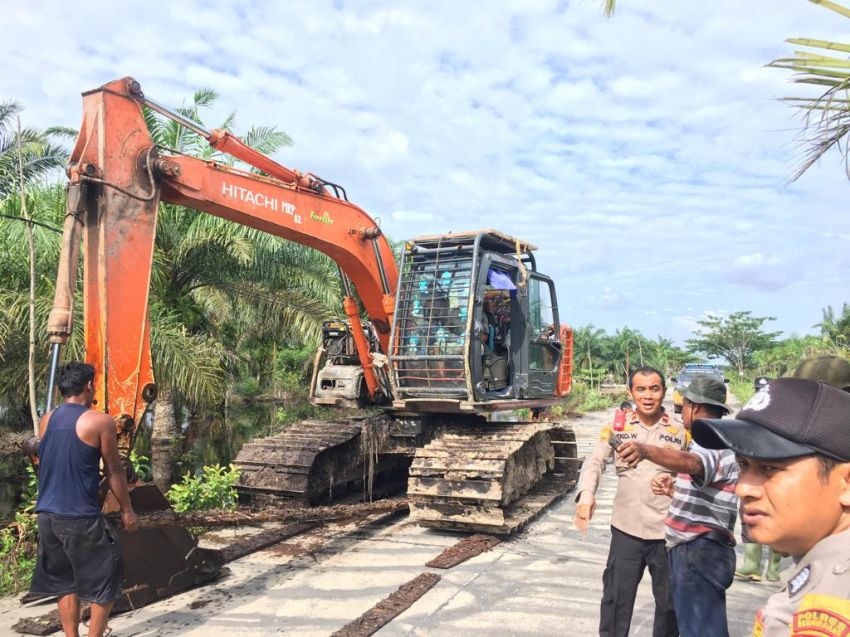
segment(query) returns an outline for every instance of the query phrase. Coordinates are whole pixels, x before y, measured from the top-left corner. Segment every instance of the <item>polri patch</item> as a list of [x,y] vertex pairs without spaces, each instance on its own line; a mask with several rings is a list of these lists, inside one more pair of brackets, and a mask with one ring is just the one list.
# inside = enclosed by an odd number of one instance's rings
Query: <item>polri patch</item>
[[813,594],[807,594],[803,598],[799,608],[793,617],[791,634],[795,637],[846,637],[850,632],[850,601],[837,597]]
[[807,582],[810,576],[810,567],[807,566],[794,576],[788,583],[789,597],[793,596],[802,589],[802,588]]

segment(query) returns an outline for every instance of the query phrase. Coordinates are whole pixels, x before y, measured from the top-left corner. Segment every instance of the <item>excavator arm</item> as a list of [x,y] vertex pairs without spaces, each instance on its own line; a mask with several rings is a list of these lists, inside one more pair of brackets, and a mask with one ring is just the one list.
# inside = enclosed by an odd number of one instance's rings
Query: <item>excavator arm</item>
[[[158,205],[162,201],[186,206],[320,250],[340,267],[345,291],[344,309],[352,324],[352,331],[369,393],[373,398],[379,389],[350,283],[355,288],[376,331],[382,352],[387,354],[398,273],[390,245],[375,222],[365,211],[328,191],[328,185],[338,193],[341,189],[315,176],[290,170],[251,148],[226,131],[209,131],[145,98],[135,80],[125,77],[83,95],[83,123],[69,162],[69,182],[64,236],[54,304],[47,326],[53,346],[49,398],[51,402],[59,349],[71,333],[78,256],[81,248],[84,256],[83,293],[86,357],[96,368],[95,406],[115,417],[121,449],[130,449],[137,425],[156,392],[152,373],[148,304]],[[205,136],[212,146],[263,171],[264,175],[237,169],[217,161],[207,161],[157,148],[148,133],[142,109],[144,104]]]

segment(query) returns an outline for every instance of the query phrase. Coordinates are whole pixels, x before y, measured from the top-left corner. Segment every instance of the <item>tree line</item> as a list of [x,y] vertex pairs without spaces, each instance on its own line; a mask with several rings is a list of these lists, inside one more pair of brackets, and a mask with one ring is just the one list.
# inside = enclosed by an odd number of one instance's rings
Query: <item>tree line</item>
[[697,322],[698,326],[683,347],[675,345],[673,341],[661,336],[651,339],[628,327],[616,330],[612,335],[590,323],[574,330],[574,378],[593,387],[608,383],[626,384],[630,370],[646,365],[657,368],[668,377],[673,377],[686,363],[711,361],[726,362],[730,373],[743,377],[762,375],[776,377],[789,373],[803,358],[823,354],[835,354],[850,358],[850,304],[844,303],[838,312],[830,306],[822,310],[821,321],[812,326],[819,329],[818,335],[780,337],[782,332],[770,331],[766,328],[776,317],[755,317],[751,311],[739,311],[724,315],[710,314]]

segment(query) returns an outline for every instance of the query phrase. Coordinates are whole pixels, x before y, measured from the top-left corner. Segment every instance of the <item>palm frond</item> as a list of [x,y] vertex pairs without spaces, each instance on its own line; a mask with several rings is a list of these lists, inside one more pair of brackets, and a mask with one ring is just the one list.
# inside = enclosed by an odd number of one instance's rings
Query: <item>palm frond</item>
[[219,97],[219,95],[213,88],[198,88],[193,95],[193,103],[196,108],[202,108],[211,107]]
[[0,135],[5,135],[14,128],[12,121],[13,116],[19,114],[23,107],[17,102],[13,100],[8,100],[0,102]]
[[151,307],[151,346],[154,353],[154,373],[158,380],[192,404],[202,403],[217,404],[223,399],[225,386],[224,365],[232,356],[218,343],[207,337],[188,333],[180,319],[175,313],[166,311],[155,304]]
[[265,126],[257,126],[252,128],[243,136],[243,141],[249,146],[256,149],[265,154],[270,154],[285,146],[291,146],[293,143],[292,139],[284,132],[276,130],[275,127]]
[[829,0],[808,0],[811,2],[818,5],[822,6],[835,12],[845,17],[850,18],[850,9],[847,8]]
[[71,127],[63,126],[54,126],[45,129],[44,133],[49,136],[54,136],[69,139],[74,139],[78,136],[79,132],[78,130]]
[[821,48],[829,50],[834,50],[846,52],[850,52],[850,45],[822,40],[806,38],[789,38],[784,41],[791,44],[816,48]]
[[[805,51],[795,51],[794,57],[783,57],[772,61],[767,66],[790,71],[795,74],[790,79],[794,84],[818,87],[822,93],[814,96],[792,96],[783,98],[784,102],[800,110],[803,115],[803,130],[798,138],[805,150],[799,165],[791,178],[795,181],[834,147],[844,155],[845,167],[850,179],[850,161],[844,141],[850,130],[850,101],[847,94],[850,89],[850,60],[819,52]],[[850,52],[850,44],[804,38],[790,38],[787,42],[825,51]],[[850,9],[829,0],[809,0],[846,17],[850,18]]]

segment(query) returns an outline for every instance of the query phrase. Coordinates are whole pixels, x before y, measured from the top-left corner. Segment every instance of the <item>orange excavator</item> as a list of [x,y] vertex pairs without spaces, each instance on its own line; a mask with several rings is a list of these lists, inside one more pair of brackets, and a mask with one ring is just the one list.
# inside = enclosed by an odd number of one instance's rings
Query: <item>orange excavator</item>
[[[128,452],[157,392],[151,364],[148,300],[158,205],[162,201],[189,207],[322,251],[338,265],[344,293],[344,318],[326,320],[311,383],[311,400],[324,405],[375,407],[369,416],[297,423],[278,435],[246,444],[237,457],[241,496],[258,501],[286,498],[315,503],[378,490],[403,475],[413,516],[425,526],[510,534],[574,484],[578,468],[573,431],[566,425],[542,421],[494,422],[489,412],[523,409],[535,413],[562,400],[570,388],[572,331],[560,323],[554,283],[537,269],[533,245],[493,230],[425,236],[406,241],[398,261],[376,221],[348,199],[344,188],[315,175],[286,168],[221,129],[210,131],[145,97],[138,82],[128,77],[83,94],[83,121],[69,162],[67,208],[54,305],[48,325],[52,346],[48,401],[52,401],[55,370],[71,331],[79,252],[83,253],[83,304],[86,358],[96,369],[95,407],[114,417],[121,450]],[[183,155],[155,145],[147,131],[144,106],[204,137],[212,147],[259,171],[245,171],[221,162]]]

